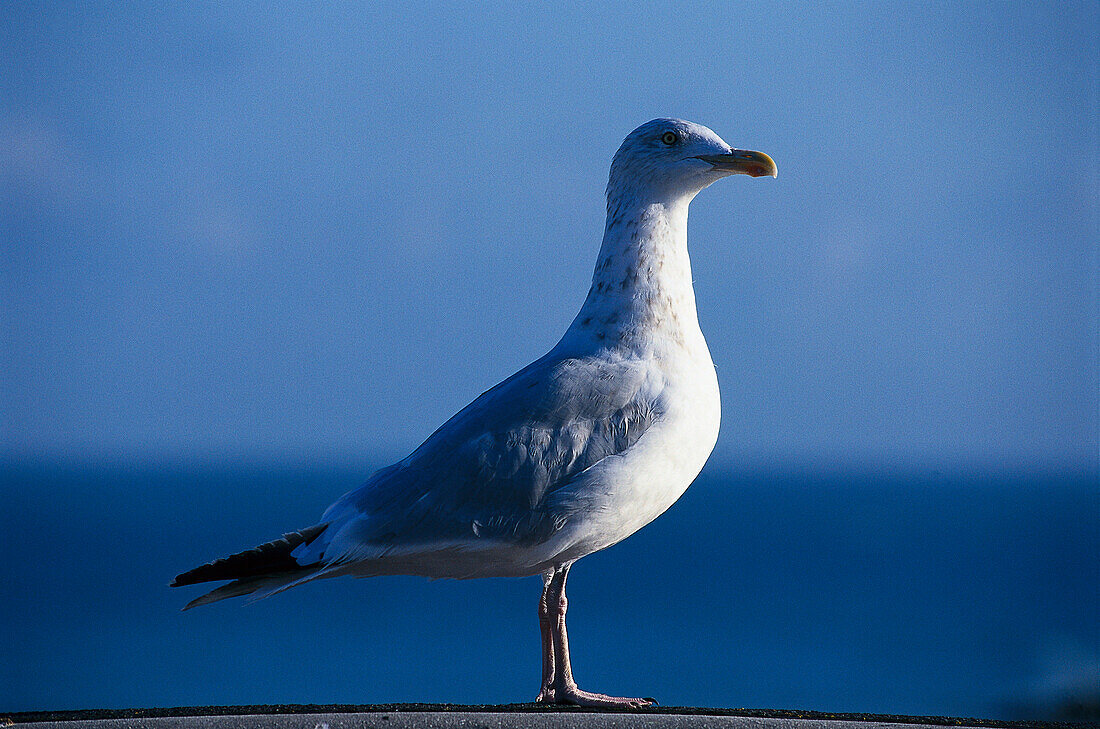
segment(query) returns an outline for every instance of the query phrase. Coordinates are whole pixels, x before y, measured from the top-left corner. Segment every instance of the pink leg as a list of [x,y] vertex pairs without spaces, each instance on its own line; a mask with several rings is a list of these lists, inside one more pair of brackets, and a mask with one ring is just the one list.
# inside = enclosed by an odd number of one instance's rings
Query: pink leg
[[539,616],[542,650],[542,674],[541,689],[536,701],[540,702],[553,703],[555,694],[554,684],[555,672],[555,655],[552,632],[553,624],[548,599],[553,572],[549,572],[543,575],[544,587],[539,603]]
[[[547,576],[540,606],[540,622],[543,626],[543,688],[538,701],[596,707],[635,708],[654,705],[653,699],[616,697],[580,690],[572,675],[565,618],[567,607],[567,600],[565,592],[565,583],[571,564],[566,564],[557,568]],[[548,660],[546,641],[547,631],[550,638],[551,654]],[[542,621],[544,604],[546,620]]]

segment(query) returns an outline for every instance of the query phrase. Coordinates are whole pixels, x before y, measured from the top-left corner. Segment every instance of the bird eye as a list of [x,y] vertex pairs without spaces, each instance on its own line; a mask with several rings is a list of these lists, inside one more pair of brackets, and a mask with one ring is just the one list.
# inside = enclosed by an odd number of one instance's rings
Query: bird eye
[[679,137],[675,132],[667,131],[662,135],[661,140],[664,144],[671,146],[679,141]]

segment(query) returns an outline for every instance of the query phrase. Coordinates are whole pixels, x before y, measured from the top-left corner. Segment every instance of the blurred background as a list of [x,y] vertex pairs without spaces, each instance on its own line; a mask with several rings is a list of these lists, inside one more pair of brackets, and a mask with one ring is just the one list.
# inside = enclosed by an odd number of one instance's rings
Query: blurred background
[[622,137],[653,116],[678,116],[708,125],[734,146],[767,151],[779,164],[778,180],[723,180],[693,203],[690,238],[699,310],[723,389],[723,433],[699,481],[663,518],[620,545],[582,561],[572,573],[570,623],[578,682],[591,690],[656,696],[667,704],[1069,719],[1100,711],[1100,477],[1098,473],[1100,270],[1100,7],[1095,3],[881,3],[751,5],[602,3],[565,6],[236,3],[89,7],[27,2],[0,10],[0,542],[1,710],[214,704],[421,701],[492,703],[532,700],[538,685],[537,579],[433,582],[411,578],[329,581],[244,608],[234,602],[179,614],[192,592],[165,588],[175,573],[313,522],[330,502],[415,446],[470,399],[552,347],[585,297],[601,235],[607,167]]

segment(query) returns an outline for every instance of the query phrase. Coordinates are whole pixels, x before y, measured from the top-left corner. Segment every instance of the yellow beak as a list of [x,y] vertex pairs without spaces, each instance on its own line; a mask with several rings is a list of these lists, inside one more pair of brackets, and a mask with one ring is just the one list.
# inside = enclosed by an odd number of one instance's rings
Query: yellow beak
[[753,177],[769,175],[777,178],[777,166],[770,156],[761,152],[735,149],[726,154],[710,155],[701,155],[696,157],[713,165],[716,169],[727,170],[736,174],[746,174]]

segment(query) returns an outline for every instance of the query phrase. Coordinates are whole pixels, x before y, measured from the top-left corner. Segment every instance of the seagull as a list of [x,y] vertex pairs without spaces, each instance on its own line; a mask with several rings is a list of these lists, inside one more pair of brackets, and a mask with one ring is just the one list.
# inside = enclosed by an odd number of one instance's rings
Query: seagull
[[607,212],[603,240],[586,300],[563,336],[549,352],[484,393],[446,422],[405,459],[375,472],[366,483],[335,501],[315,524],[258,547],[207,563],[177,576],[172,587],[224,580],[232,581],[190,602],[184,610],[234,596],[266,597],[319,578],[400,575],[452,578],[543,576],[543,589],[538,605],[542,650],[542,680],[537,702],[632,709],[657,703],[652,699],[617,697],[581,690],[573,678],[566,627],[566,581],[574,561],[620,542],[667,510],[696,478],[716,443],[720,419],[719,388],[714,366],[698,321],[687,244],[688,206],[699,191],[729,175],[776,176],[776,163],[765,153],[734,149],[709,128],[683,120],[660,117],[630,132],[613,158],[606,192]]

